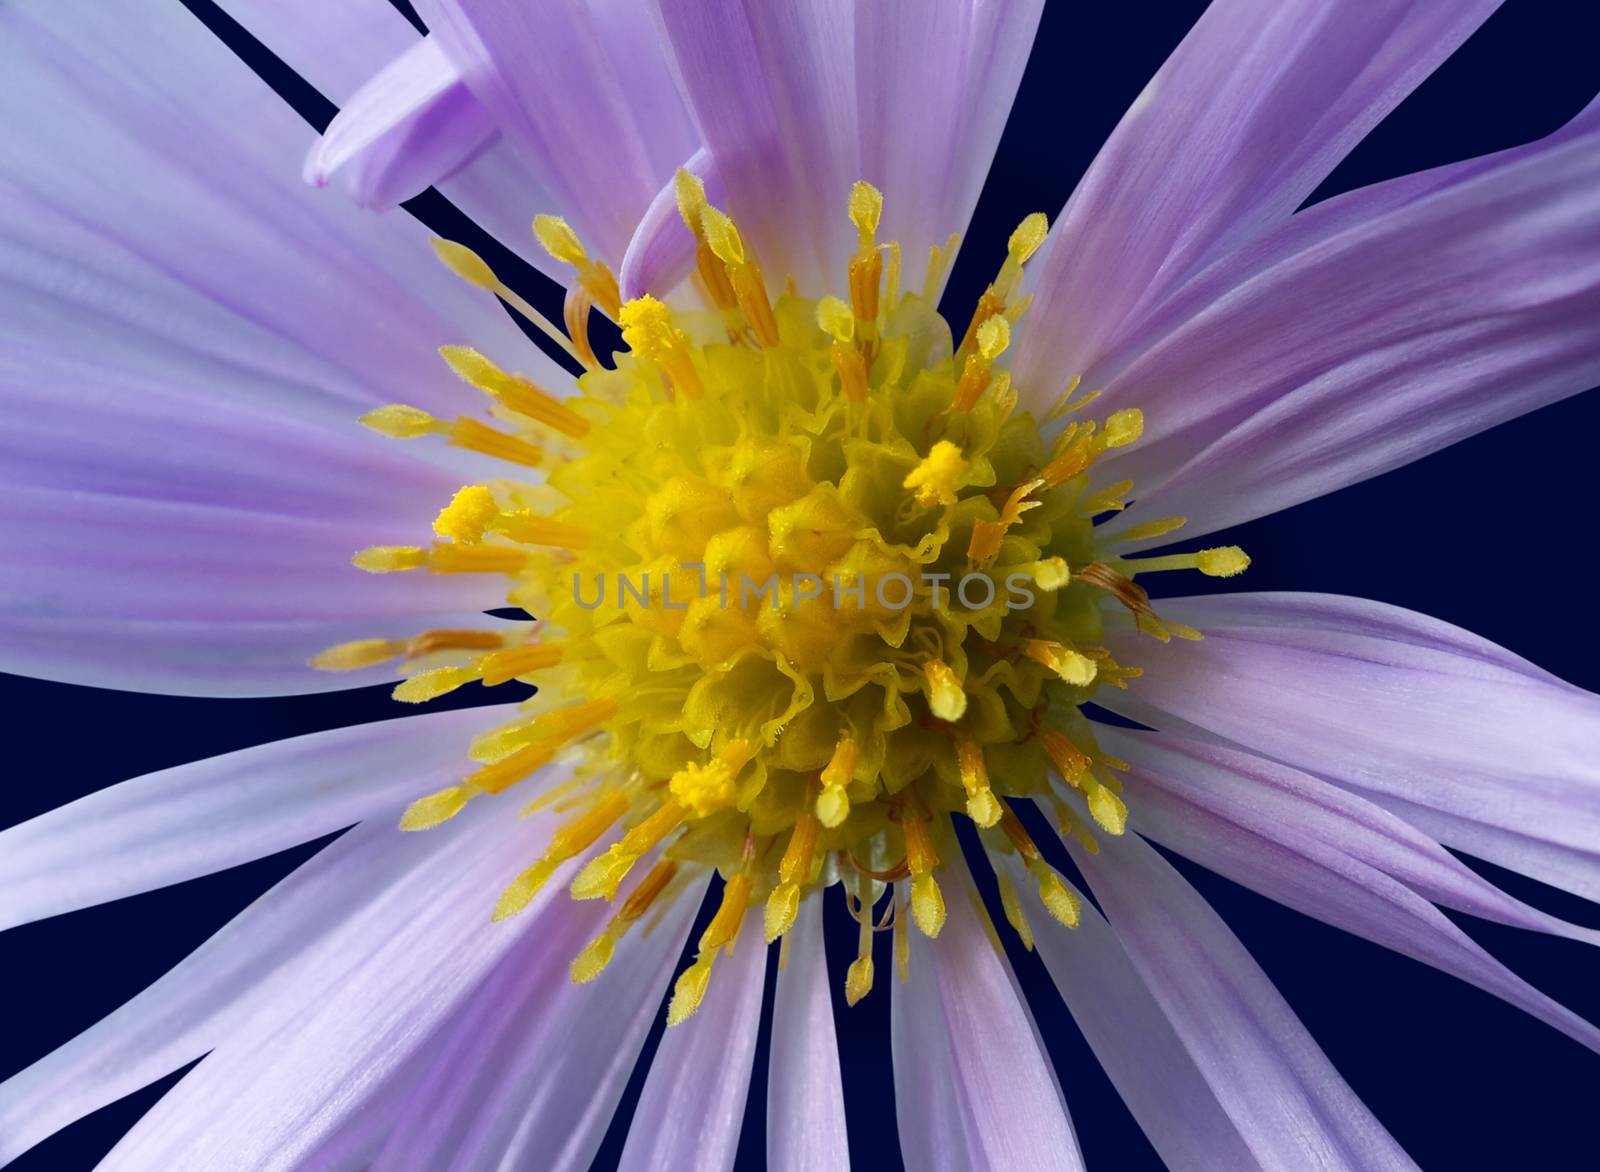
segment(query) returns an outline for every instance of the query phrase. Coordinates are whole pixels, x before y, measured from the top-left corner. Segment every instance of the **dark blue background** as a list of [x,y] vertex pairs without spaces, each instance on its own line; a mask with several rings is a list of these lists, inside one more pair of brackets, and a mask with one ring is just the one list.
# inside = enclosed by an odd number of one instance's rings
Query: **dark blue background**
[[[1580,685],[1600,691],[1600,630],[1587,614],[1593,593],[1594,451],[1600,396],[1588,395],[1549,408],[1391,474],[1228,533],[1254,556],[1243,588],[1341,591],[1418,609],[1474,630]],[[1433,1169],[1595,1167],[1593,1125],[1600,1058],[1481,992],[1286,910],[1186,864],[1179,864],[1251,949],[1350,1083],[1419,1163]],[[1202,9],[1202,3],[1083,4],[1053,0],[946,303],[962,319],[1024,213],[1059,208],[1110,128]],[[142,696],[0,677],[11,752],[0,824],[9,824],[129,776],[284,736],[397,715],[383,690],[263,701],[219,701]],[[1526,141],[1555,129],[1600,88],[1593,5],[1562,0],[1512,0],[1357,149],[1313,198]],[[320,845],[314,844],[225,873],[0,935],[0,972],[5,974],[5,1025],[0,1030],[0,1078],[61,1043],[144,987]],[[1135,1170],[1161,1166],[1093,1059],[1036,959],[1007,944],[1057,1066],[1090,1167]],[[897,1167],[886,999],[881,992],[853,1010],[836,1005],[856,1167]],[[1466,920],[1467,931],[1533,983],[1592,1020],[1600,1020],[1600,958],[1580,945]],[[170,1084],[169,1079],[70,1128],[15,1163],[16,1172],[88,1169]],[[318,127],[333,109],[203,0],[185,1]],[[1482,870],[1519,896],[1580,923],[1600,926],[1600,910],[1487,865]],[[764,1145],[765,1031],[740,1150],[740,1167],[759,1168]],[[465,240],[473,231],[431,192],[412,205],[435,229]],[[840,975],[854,949],[854,928],[830,900],[830,954]],[[637,1076],[596,1167],[614,1164],[640,1082]],[[502,272],[520,272],[531,294],[554,308],[556,295],[531,272],[486,247]]]

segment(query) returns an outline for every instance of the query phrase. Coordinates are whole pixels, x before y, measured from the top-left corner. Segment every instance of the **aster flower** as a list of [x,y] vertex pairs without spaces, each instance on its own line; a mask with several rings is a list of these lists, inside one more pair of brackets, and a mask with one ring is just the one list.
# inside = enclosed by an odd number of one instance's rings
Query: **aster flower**
[[[420,3],[425,39],[386,4],[224,3],[243,25],[342,107],[320,142],[177,5],[18,1],[1,9],[5,471],[0,667],[53,680],[183,694],[259,696],[369,684],[400,667],[400,701],[525,680],[533,699],[319,733],[133,779],[0,833],[0,927],[196,877],[355,824],[127,1006],[0,1086],[0,1161],[101,1105],[206,1055],[113,1152],[106,1167],[587,1167],[663,1003],[670,1008],[622,1157],[625,1167],[729,1167],[745,1109],[770,942],[782,940],[768,1077],[768,1162],[783,1169],[847,1163],[831,986],[892,1000],[897,1127],[908,1167],[1078,1167],[1067,1103],[1001,951],[996,928],[1035,948],[1118,1091],[1171,1167],[1410,1167],[1230,931],[1146,838],[1301,911],[1462,977],[1596,1049],[1596,1030],[1492,960],[1438,909],[1593,942],[1478,878],[1448,846],[1585,896],[1600,894],[1596,700],[1481,638],[1401,609],[1337,596],[1245,593],[1150,601],[1149,574],[1243,572],[1235,547],[1135,556],[1347,486],[1600,381],[1600,123],[1594,106],[1547,140],[1297,208],[1347,151],[1492,11],[1494,3],[1215,3],[1136,102],[1059,217],[1024,219],[971,318],[948,328],[934,308],[1025,63],[1040,4],[842,5]],[[474,253],[382,210],[431,185],[568,289],[562,330],[545,321]],[[822,900],[843,898],[861,928],[858,960],[831,974],[821,948]],[[527,342],[503,301],[584,371],[579,378]],[[1002,926],[976,897],[970,865],[996,873]],[[625,351],[596,353],[596,314],[620,324]],[[1075,890],[1047,814],[1094,895]],[[1025,595],[969,598],[966,577]],[[1143,728],[1088,719],[1090,701]],[[689,938],[708,891],[716,913]]]

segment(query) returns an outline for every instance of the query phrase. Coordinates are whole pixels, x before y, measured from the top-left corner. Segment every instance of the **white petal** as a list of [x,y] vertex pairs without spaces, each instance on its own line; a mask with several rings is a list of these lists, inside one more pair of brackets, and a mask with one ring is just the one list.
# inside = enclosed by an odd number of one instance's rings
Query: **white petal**
[[850,1167],[839,1057],[823,930],[821,894],[805,899],[787,938],[787,965],[779,970],[774,1006],[767,1097],[767,1167],[775,1172],[827,1172]]
[[373,816],[397,816],[410,799],[443,787],[471,766],[466,749],[472,735],[507,717],[509,705],[482,710],[447,711],[300,736],[153,773],[111,786],[0,833],[0,926],[13,926],[207,874],[305,842]]
[[765,983],[767,948],[762,940],[758,916],[747,919],[732,955],[718,958],[703,1002],[694,1016],[667,1031],[655,1055],[629,1130],[619,1167],[624,1172],[653,1172],[658,1169],[694,1168],[698,1172],[725,1172],[732,1168],[745,1112]]
[[968,1169],[1082,1168],[1082,1158],[1051,1064],[1008,966],[985,931],[964,866],[946,886],[947,920],[938,940],[929,941],[912,931],[909,981],[893,985],[891,1016],[896,1111],[902,1154],[908,1167],[964,1172]]

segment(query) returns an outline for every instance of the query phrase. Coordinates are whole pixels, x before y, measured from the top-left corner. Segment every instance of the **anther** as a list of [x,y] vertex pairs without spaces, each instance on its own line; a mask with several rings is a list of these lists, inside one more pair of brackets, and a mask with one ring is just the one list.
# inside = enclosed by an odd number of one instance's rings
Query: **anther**
[[936,718],[949,722],[959,721],[967,709],[967,696],[960,681],[951,668],[940,659],[930,659],[923,667],[923,683],[931,712]]
[[629,801],[622,792],[614,790],[602,796],[588,809],[566,822],[554,833],[545,853],[540,860],[519,875],[504,891],[495,906],[491,917],[497,921],[513,916],[525,908],[561,864],[589,847],[628,809]]

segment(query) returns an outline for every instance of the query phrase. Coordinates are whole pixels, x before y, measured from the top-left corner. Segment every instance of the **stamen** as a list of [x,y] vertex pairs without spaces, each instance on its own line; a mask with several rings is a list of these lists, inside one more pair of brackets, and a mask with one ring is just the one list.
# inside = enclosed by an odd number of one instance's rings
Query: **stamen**
[[476,350],[462,346],[442,346],[439,352],[454,373],[464,381],[482,391],[511,411],[542,423],[574,439],[586,436],[591,428],[589,421],[525,377],[506,373]]
[[440,511],[432,527],[439,537],[461,543],[473,544],[481,542],[490,524],[499,513],[499,507],[491,491],[483,485],[468,485],[458,490],[448,505]]
[[870,900],[872,880],[864,875],[858,875],[858,956],[848,969],[845,986],[847,1006],[854,1006],[870,992],[874,979],[872,950],[874,939],[874,930]]
[[676,800],[668,800],[626,833],[623,838],[587,864],[573,881],[569,890],[574,898],[582,900],[598,898],[614,899],[621,882],[640,858],[654,848],[683,822],[689,813]]
[[753,756],[755,751],[748,741],[733,740],[706,765],[690,763],[673,775],[669,782],[669,789],[677,800],[696,816],[703,817],[733,807],[738,795],[736,780],[738,774]]
[[643,916],[675,876],[679,868],[678,862],[667,860],[659,863],[645,876],[610,920],[604,930],[574,958],[570,970],[571,981],[578,984],[588,983],[600,975],[612,959],[615,947],[631,926]]
[[800,885],[810,881],[815,865],[815,848],[820,822],[814,814],[803,813],[797,817],[787,846],[778,868],[779,882],[770,895],[764,912],[764,936],[769,944],[789,931],[797,917],[800,898]]
[[533,230],[540,243],[551,256],[574,267],[584,288],[607,315],[615,320],[620,309],[621,301],[616,278],[605,264],[589,257],[576,233],[563,218],[542,214],[534,218]]
[[1250,559],[1239,546],[1213,548],[1190,553],[1184,553],[1128,561],[1128,566],[1136,573],[1184,569],[1197,569],[1207,576],[1220,577],[1232,577],[1241,573],[1250,565]]
[[939,719],[952,723],[960,720],[967,708],[968,699],[960,681],[950,667],[941,660],[932,658],[924,666],[924,686],[932,714]]
[[992,522],[982,520],[975,522],[968,550],[969,559],[981,564],[997,556],[1007,529],[1021,522],[1022,514],[1043,505],[1042,501],[1028,499],[1035,490],[1043,486],[1043,480],[1034,479],[1017,486],[1009,494],[997,520]]
[[430,242],[443,263],[456,275],[471,284],[494,294],[509,305],[576,361],[580,358],[570,339],[533,306],[498,278],[487,264],[474,252],[463,245],[434,236]]
[[320,670],[337,671],[352,671],[378,665],[398,657],[404,651],[406,644],[403,640],[367,639],[339,644],[324,650],[311,658],[309,665]]
[[838,742],[828,764],[821,773],[822,792],[816,804],[816,813],[823,826],[833,830],[844,822],[849,813],[850,801],[846,791],[855,770],[858,758],[858,748],[853,738],[844,735]]
[[901,825],[906,845],[906,859],[912,882],[911,900],[913,916],[920,931],[929,938],[938,937],[946,918],[946,910],[941,890],[932,872],[939,862],[926,824],[906,807],[901,807]]
[[619,791],[614,790],[602,796],[587,810],[574,817],[557,829],[545,853],[540,860],[519,875],[503,892],[492,913],[492,919],[499,921],[517,914],[524,909],[561,864],[589,847],[628,809],[628,798]]
[[1080,902],[1065,885],[1058,874],[1043,859],[1034,843],[1012,810],[1007,807],[1000,821],[1001,828],[1017,850],[1027,870],[1034,875],[1038,885],[1038,896],[1051,915],[1067,927],[1074,928],[1079,924]]
[[982,751],[976,741],[970,734],[964,732],[957,735],[958,767],[962,783],[967,792],[967,813],[974,823],[985,828],[992,827],[1000,818],[1001,808],[992,791]]
[[701,223],[709,246],[726,267],[728,278],[740,308],[744,313],[760,345],[768,348],[776,346],[780,340],[777,324],[759,266],[747,253],[741,236],[733,220],[714,206],[707,204],[701,212]]
[[592,538],[592,532],[583,526],[557,521],[530,513],[520,512],[501,515],[493,524],[492,529],[524,544],[553,547],[570,550],[581,550],[588,546]]
[[647,358],[661,368],[668,378],[676,394],[685,399],[696,400],[703,398],[704,389],[692,356],[687,335],[673,324],[670,310],[655,298],[645,295],[628,302],[622,307],[620,321],[624,340],[634,352]]
[[914,490],[915,501],[925,509],[937,505],[954,505],[957,500],[957,485],[968,470],[969,465],[956,444],[946,440],[939,440],[924,459],[904,477],[902,487]]
[[700,938],[698,955],[695,961],[677,980],[669,1007],[667,1021],[669,1027],[680,1024],[695,1013],[704,997],[718,950],[726,946],[730,948],[737,937],[748,903],[751,881],[748,873],[742,872],[727,880],[718,910]]
[[1014,886],[1005,871],[997,869],[995,873],[1004,915],[1026,949],[1031,952],[1034,946],[1033,934],[1022,908]]
[[1025,653],[1031,659],[1052,671],[1062,680],[1077,687],[1086,687],[1095,679],[1096,666],[1093,660],[1056,642],[1036,639],[1026,639],[1023,645]]

